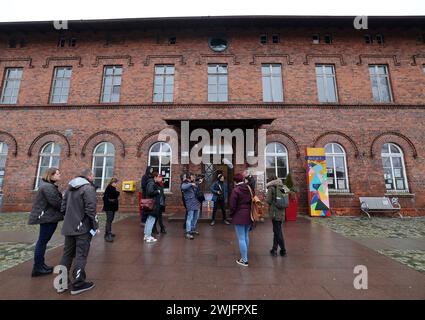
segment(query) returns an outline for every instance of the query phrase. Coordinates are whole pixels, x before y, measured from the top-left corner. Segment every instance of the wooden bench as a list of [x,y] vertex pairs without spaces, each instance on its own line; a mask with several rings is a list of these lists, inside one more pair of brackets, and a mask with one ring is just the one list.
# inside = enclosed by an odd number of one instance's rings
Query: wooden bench
[[400,218],[404,218],[400,212],[401,207],[398,202],[398,198],[394,197],[390,199],[387,197],[359,197],[361,211],[365,213],[371,219],[370,213],[393,213],[399,215]]

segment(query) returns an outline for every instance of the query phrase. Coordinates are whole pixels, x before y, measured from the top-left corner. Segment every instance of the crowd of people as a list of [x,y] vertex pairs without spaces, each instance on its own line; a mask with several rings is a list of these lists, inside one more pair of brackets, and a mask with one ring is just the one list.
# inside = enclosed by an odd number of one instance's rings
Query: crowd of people
[[[34,253],[33,278],[53,273],[53,267],[46,265],[44,258],[47,246],[55,231],[59,221],[64,220],[61,233],[65,238],[63,255],[59,265],[65,266],[69,276],[74,259],[72,278],[68,276],[68,283],[71,289],[71,294],[77,294],[94,288],[94,283],[86,280],[85,268],[92,238],[99,233],[99,224],[96,209],[96,191],[92,169],[84,169],[80,175],[71,180],[63,194],[59,191],[57,183],[61,180],[61,172],[56,168],[49,168],[44,173],[35,198],[29,219],[29,224],[40,224],[39,234]],[[244,267],[248,267],[249,235],[255,224],[252,214],[253,200],[255,193],[255,179],[247,171],[233,175],[234,187],[229,197],[225,177],[222,172],[218,172],[216,180],[211,186],[213,209],[210,225],[215,226],[218,209],[221,209],[223,224],[228,225],[233,224],[241,256],[235,262]],[[159,241],[152,234],[167,234],[162,218],[166,208],[166,200],[163,177],[149,165],[141,180],[141,189],[142,197],[148,205],[143,206],[141,214],[141,223],[144,227],[144,242],[150,244]],[[202,190],[204,176],[185,172],[181,177],[182,203],[186,211],[184,225],[184,237],[190,241],[200,234],[197,227],[205,196]],[[276,177],[271,177],[268,182],[266,199],[273,228],[273,242],[270,254],[277,257],[278,248],[280,256],[286,256],[286,250],[282,227],[289,189]],[[106,221],[104,237],[106,242],[114,242],[115,235],[112,231],[112,223],[119,208],[119,199],[120,193],[117,189],[118,178],[111,178],[103,194],[103,210],[106,215]],[[226,214],[226,203],[229,208],[229,218]],[[157,224],[161,230],[158,233]],[[62,292],[67,289],[62,289],[57,292]]]

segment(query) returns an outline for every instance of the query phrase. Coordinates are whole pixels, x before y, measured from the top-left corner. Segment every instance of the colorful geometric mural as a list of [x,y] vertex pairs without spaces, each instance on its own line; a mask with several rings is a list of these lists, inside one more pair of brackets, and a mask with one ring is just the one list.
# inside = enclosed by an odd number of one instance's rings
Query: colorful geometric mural
[[331,215],[330,211],[327,178],[326,160],[324,148],[307,148],[307,154],[306,158],[307,162],[307,180],[308,190],[309,210],[310,216],[318,216],[327,217]]

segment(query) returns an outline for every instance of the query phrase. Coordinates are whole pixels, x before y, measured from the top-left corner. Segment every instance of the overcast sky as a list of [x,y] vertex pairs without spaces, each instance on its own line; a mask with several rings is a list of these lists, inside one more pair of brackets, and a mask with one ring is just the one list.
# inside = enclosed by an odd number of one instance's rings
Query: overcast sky
[[99,19],[118,18],[200,16],[245,15],[376,15],[425,15],[425,0],[354,0],[350,1],[336,0],[304,0],[300,1],[278,0],[242,0],[140,0],[69,0],[0,0],[0,21],[28,21],[61,20]]

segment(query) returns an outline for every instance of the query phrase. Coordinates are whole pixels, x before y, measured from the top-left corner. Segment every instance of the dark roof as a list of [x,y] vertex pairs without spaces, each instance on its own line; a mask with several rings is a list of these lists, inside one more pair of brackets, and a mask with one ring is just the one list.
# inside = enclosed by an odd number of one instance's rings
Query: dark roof
[[[169,29],[174,27],[185,28],[191,28],[203,26],[211,27],[212,24],[225,27],[244,27],[248,26],[273,27],[279,27],[292,26],[301,27],[305,26],[310,27],[352,27],[355,16],[198,16],[196,17],[177,17],[143,18],[109,19],[87,20],[68,20],[68,27],[74,31],[78,31],[91,30],[95,31],[106,30],[119,30],[157,28]],[[402,27],[418,27],[425,28],[425,16],[368,16],[369,29],[383,26]],[[26,22],[0,22],[0,32],[31,32],[32,30],[41,31],[51,31],[53,28],[53,21],[30,21]]]

